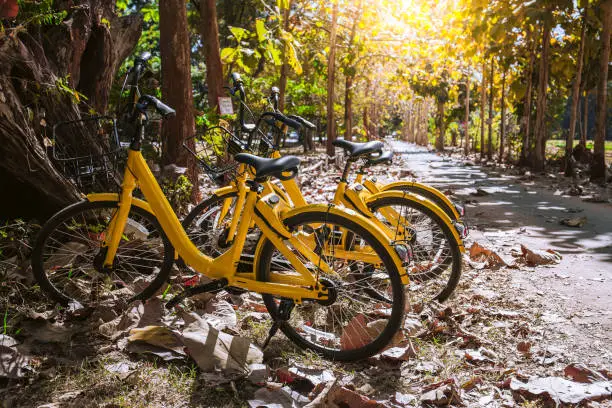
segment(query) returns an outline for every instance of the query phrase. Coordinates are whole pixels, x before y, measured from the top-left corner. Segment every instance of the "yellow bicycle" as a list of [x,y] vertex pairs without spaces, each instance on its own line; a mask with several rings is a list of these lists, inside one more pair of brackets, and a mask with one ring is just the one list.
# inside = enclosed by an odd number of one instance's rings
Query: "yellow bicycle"
[[[35,243],[32,259],[33,272],[41,288],[61,304],[78,303],[85,305],[148,298],[166,282],[176,252],[187,265],[212,280],[208,283],[187,289],[170,302],[175,304],[191,294],[233,288],[260,293],[274,321],[269,338],[280,328],[296,344],[334,360],[357,360],[373,355],[387,345],[401,326],[405,304],[403,288],[408,282],[397,242],[392,246],[387,236],[367,218],[331,205],[310,205],[291,208],[274,194],[265,194],[262,187],[271,178],[291,179],[298,171],[299,159],[291,155],[278,159],[261,158],[247,154],[236,154],[235,159],[242,170],[251,169],[253,177],[238,176],[234,186],[244,193],[235,233],[225,247],[212,257],[200,251],[187,236],[141,153],[141,147],[148,110],[154,108],[163,117],[170,117],[175,112],[155,98],[146,95],[139,98],[134,111],[135,132],[131,140],[120,193],[89,194],[85,200],[61,210],[44,225]],[[262,233],[254,246],[252,263],[246,267],[242,259],[248,235],[252,226]],[[139,188],[146,200],[135,198],[132,192]]]
[[[335,144],[346,149],[349,157],[331,203],[352,209],[370,220],[394,243],[400,243],[410,250],[410,262],[404,265],[410,275],[412,294],[411,301],[445,300],[451,295],[458,283],[461,273],[461,254],[464,250],[462,239],[463,230],[442,210],[430,201],[405,191],[390,190],[373,194],[358,183],[349,183],[348,176],[352,164],[360,160],[373,161],[382,159],[371,155],[379,153],[382,147],[381,142],[355,143],[338,140]],[[245,201],[245,193],[233,182],[228,186],[218,189],[212,196],[195,207],[185,219],[183,225],[196,245],[207,250],[220,252],[235,238],[240,211]],[[249,134],[244,145],[239,139],[232,144],[237,152],[257,142],[264,153],[274,158],[280,158],[279,146],[282,136],[289,127],[300,128],[299,117],[286,117],[278,112],[264,112],[254,126],[245,126],[243,122],[243,111],[245,104],[241,102],[239,116],[240,127]],[[263,185],[263,194],[272,194],[279,200],[296,208],[308,206],[294,177],[285,179],[280,178],[281,187],[267,180]],[[223,151],[216,151],[217,157],[209,151],[211,136],[206,134],[195,139],[196,149],[194,153],[213,180],[219,180],[218,173],[211,172],[210,163],[223,159]],[[239,76],[234,75],[235,89],[240,101],[244,102],[244,90]],[[264,123],[271,124],[272,134],[267,137],[260,130]],[[226,131],[224,136],[217,136],[212,139],[227,138],[231,140],[239,138]],[[233,168],[230,161],[226,167]]]

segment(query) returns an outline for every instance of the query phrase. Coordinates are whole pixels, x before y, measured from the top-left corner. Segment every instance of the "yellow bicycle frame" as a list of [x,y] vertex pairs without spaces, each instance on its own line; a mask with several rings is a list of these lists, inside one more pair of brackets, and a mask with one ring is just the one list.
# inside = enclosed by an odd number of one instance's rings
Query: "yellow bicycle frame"
[[[256,292],[289,298],[298,303],[305,299],[327,299],[327,290],[318,284],[317,280],[291,249],[288,244],[299,252],[308,260],[318,265],[324,273],[332,273],[332,268],[321,259],[303,239],[292,235],[283,224],[282,220],[304,212],[317,210],[346,216],[346,211],[338,208],[321,205],[310,205],[292,209],[284,203],[272,207],[256,192],[246,188],[244,181],[237,182],[235,186],[243,197],[244,206],[236,225],[234,240],[228,250],[216,258],[212,258],[200,252],[196,246],[191,242],[143,157],[140,151],[130,149],[120,194],[91,194],[86,197],[90,201],[118,201],[118,207],[106,231],[104,246],[106,250],[104,265],[111,268],[125,227],[130,208],[133,204],[147,211],[156,217],[170,242],[183,260],[201,274],[213,279],[227,278],[228,285]],[[255,271],[248,273],[236,273],[248,231],[253,225],[257,226],[263,234],[292,265],[298,273],[289,275],[271,272],[268,282],[257,281]],[[369,231],[381,242],[388,242],[387,237],[365,218],[354,215],[353,220]],[[390,251],[394,262],[407,283],[407,278],[400,259],[394,252]],[[137,187],[144,195],[146,201],[135,199],[132,194]]]

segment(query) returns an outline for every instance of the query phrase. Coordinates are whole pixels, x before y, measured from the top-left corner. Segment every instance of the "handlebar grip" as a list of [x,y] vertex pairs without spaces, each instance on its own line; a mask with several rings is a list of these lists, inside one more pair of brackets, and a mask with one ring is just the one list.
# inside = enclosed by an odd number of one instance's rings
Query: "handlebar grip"
[[298,121],[300,124],[307,128],[312,129],[316,129],[316,125],[315,125],[309,121],[299,116],[295,115],[287,115],[288,118]]
[[135,59],[136,62],[146,63],[151,57],[151,53],[147,51],[145,51],[137,57]]
[[151,103],[155,108],[158,113],[164,118],[170,117],[175,115],[176,111],[172,108],[165,104],[155,97],[150,95],[142,95],[138,101],[139,109],[144,112]]
[[301,129],[302,125],[297,121],[293,119],[291,119],[280,113],[273,112],[271,114],[276,120],[281,122],[294,129],[297,130]]
[[239,73],[235,72],[231,74],[232,78],[232,81],[236,84],[242,83],[241,76]]

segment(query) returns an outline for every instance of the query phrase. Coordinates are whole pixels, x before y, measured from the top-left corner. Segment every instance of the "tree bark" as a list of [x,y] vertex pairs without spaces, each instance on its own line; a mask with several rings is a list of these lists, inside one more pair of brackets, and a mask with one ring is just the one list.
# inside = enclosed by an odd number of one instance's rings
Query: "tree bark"
[[223,81],[223,68],[220,53],[220,47],[219,32],[217,20],[216,0],[200,0],[199,6],[200,18],[200,31],[202,39],[204,54],[204,58],[206,65],[206,80],[208,88],[208,102],[210,108],[218,108],[218,98],[224,96]]
[[505,106],[505,89],[506,75],[507,71],[504,67],[502,74],[501,91],[501,99],[500,103],[501,115],[500,123],[499,154],[499,162],[501,163],[503,162],[505,143],[505,113],[506,115]]
[[591,166],[591,180],[605,180],[606,173],[605,152],[606,129],[607,125],[606,117],[608,108],[607,101],[607,91],[608,69],[610,58],[610,40],[612,28],[612,0],[603,0],[601,4],[602,16],[602,30],[600,39],[601,45],[601,49],[599,79],[597,87],[596,131],[594,141],[594,149],[593,160]]
[[468,72],[466,78],[466,86],[465,109],[465,117],[464,121],[465,125],[464,146],[464,155],[468,156],[470,147],[469,132],[469,127],[470,105],[470,79],[471,74],[468,69]]
[[480,158],[483,159],[485,152],[485,121],[486,99],[486,60],[483,59],[482,66],[482,71],[481,94],[481,115],[480,144]]
[[444,107],[445,103],[443,99],[439,98],[441,99],[437,99],[437,113],[439,133],[436,142],[436,147],[435,145],[437,151],[444,151],[444,141],[446,129],[446,122],[444,117],[445,113]]
[[366,140],[370,141],[369,126],[369,99],[368,101],[370,90],[370,81],[366,79],[366,84],[364,94],[364,103],[362,119],[365,135]]
[[335,156],[335,148],[332,143],[335,139],[334,101],[335,81],[335,63],[336,41],[337,22],[338,12],[338,6],[337,1],[334,1],[332,11],[332,23],[330,35],[330,48],[328,61],[327,74],[327,138],[326,149],[327,155],[331,157]]
[[490,76],[489,80],[490,84],[489,97],[489,107],[488,130],[488,136],[487,157],[490,161],[492,159],[493,149],[493,145],[492,141],[493,135],[493,114],[494,86],[494,60],[492,57],[490,65]]
[[547,104],[547,94],[549,70],[549,59],[550,39],[552,23],[550,18],[546,18],[542,31],[542,49],[540,59],[538,78],[538,88],[536,104],[535,139],[535,155],[533,163],[534,170],[543,171],[545,164],[546,114]]
[[582,24],[579,49],[576,70],[576,74],[572,88],[572,101],[570,113],[570,120],[569,129],[566,140],[565,153],[565,176],[570,178],[573,174],[572,154],[575,135],[575,131],[578,113],[578,106],[580,99],[581,78],[583,66],[584,52],[586,32],[586,23],[588,8],[588,1],[586,1],[582,17]]
[[[531,113],[533,85],[533,71],[535,62],[537,43],[534,38],[531,42],[531,47],[528,68],[526,74],[526,92],[525,92],[522,122],[522,144],[520,162],[521,164],[526,165],[529,160],[531,144]],[[529,31],[529,38],[533,34]]]
[[345,113],[344,115],[345,129],[344,140],[352,140],[353,117],[352,106],[352,98],[353,76],[348,74],[345,79]]
[[162,94],[165,102],[176,110],[176,116],[163,121],[162,130],[162,162],[164,166],[174,164],[187,168],[187,176],[193,185],[192,199],[195,203],[200,197],[198,185],[198,169],[194,158],[182,145],[187,141],[193,151],[195,141],[191,138],[195,133],[195,126],[191,74],[190,42],[187,26],[186,3],[180,0],[161,0],[159,4],[160,49],[161,57],[162,83]]
[[344,115],[345,127],[345,133],[344,138],[347,140],[352,140],[353,116],[352,105],[353,85],[356,73],[356,67],[350,64],[354,64],[355,58],[353,54],[357,27],[359,21],[361,17],[362,9],[362,2],[360,2],[355,16],[353,20],[349,41],[348,52],[349,56],[349,66],[345,67],[345,111]]
[[587,137],[588,127],[588,91],[584,91],[583,108],[583,116],[582,131],[580,140],[580,144],[585,150],[586,148]]
[[[84,112],[92,108],[99,112],[106,112],[110,86],[120,65],[137,43],[142,26],[142,17],[134,15],[119,17],[114,14],[114,3],[98,0],[74,1],[70,7],[59,5],[53,11],[67,10],[67,17],[57,25],[41,25],[30,24],[17,33],[8,28],[0,35],[0,190],[6,195],[0,206],[0,217],[36,217],[42,219],[79,197],[77,190],[52,164],[45,142],[52,137],[52,126],[60,122],[81,119],[81,111],[75,98],[57,85],[60,81],[84,94],[88,100],[82,103]],[[85,125],[75,124],[71,129],[71,147],[77,155],[84,152],[103,151],[96,137]],[[105,184],[99,188],[111,188]]]
[[[279,110],[284,113],[285,105],[286,91],[287,79],[289,70],[289,66],[287,62],[287,47],[286,45],[283,54],[283,58],[281,66],[279,81]],[[290,12],[293,0],[287,0],[287,8],[282,10],[283,18],[283,28],[285,31],[289,31],[289,22]]]

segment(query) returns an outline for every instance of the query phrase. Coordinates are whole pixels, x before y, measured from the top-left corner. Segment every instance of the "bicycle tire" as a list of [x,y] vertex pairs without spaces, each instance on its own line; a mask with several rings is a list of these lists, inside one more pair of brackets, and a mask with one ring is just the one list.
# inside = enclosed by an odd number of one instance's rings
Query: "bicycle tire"
[[[45,270],[44,250],[47,241],[56,229],[65,221],[79,214],[98,209],[108,209],[117,208],[118,201],[83,201],[71,205],[61,210],[50,218],[44,225],[36,239],[32,254],[32,268],[34,276],[43,291],[49,295],[55,301],[63,305],[67,305],[76,300],[81,304],[86,303],[65,294],[51,282]],[[146,300],[155,294],[168,279],[174,260],[174,249],[168,240],[157,220],[152,214],[136,206],[131,206],[129,217],[134,214],[149,222],[152,227],[158,230],[163,246],[163,259],[159,266],[159,271],[146,287],[139,292],[127,299],[128,303],[134,300]]]
[[462,257],[459,245],[452,232],[449,225],[429,208],[422,204],[407,197],[383,197],[368,204],[371,212],[376,213],[381,208],[386,206],[399,205],[413,208],[429,217],[441,230],[444,234],[444,236],[450,247],[450,257],[444,262],[427,272],[431,279],[439,276],[448,268],[450,260],[451,272],[445,285],[432,300],[443,302],[447,300],[452,294],[456,288],[460,280],[462,269]]
[[[390,343],[393,337],[400,328],[403,320],[404,308],[404,286],[401,281],[400,272],[393,261],[388,247],[376,239],[369,231],[347,217],[336,214],[329,214],[319,209],[294,215],[290,218],[283,220],[289,229],[293,230],[301,225],[333,223],[340,226],[345,230],[356,232],[361,237],[365,239],[381,260],[389,277],[392,293],[392,300],[390,317],[385,327],[374,340],[361,347],[347,350],[336,350],[312,343],[298,333],[298,331],[287,322],[283,322],[280,328],[287,337],[299,347],[311,350],[330,360],[341,361],[354,361],[367,358],[379,352]],[[272,262],[272,256],[275,249],[271,242],[265,238],[261,238],[265,240],[260,255],[257,261],[257,279],[264,282],[268,281]],[[278,315],[278,309],[274,295],[262,294],[263,301],[268,311],[273,318]]]
[[448,215],[451,220],[458,221],[454,211],[449,207],[448,203],[443,200],[436,194],[424,189],[419,186],[409,185],[399,185],[395,187],[394,186],[393,190],[409,192],[423,197],[432,202],[436,205]]

